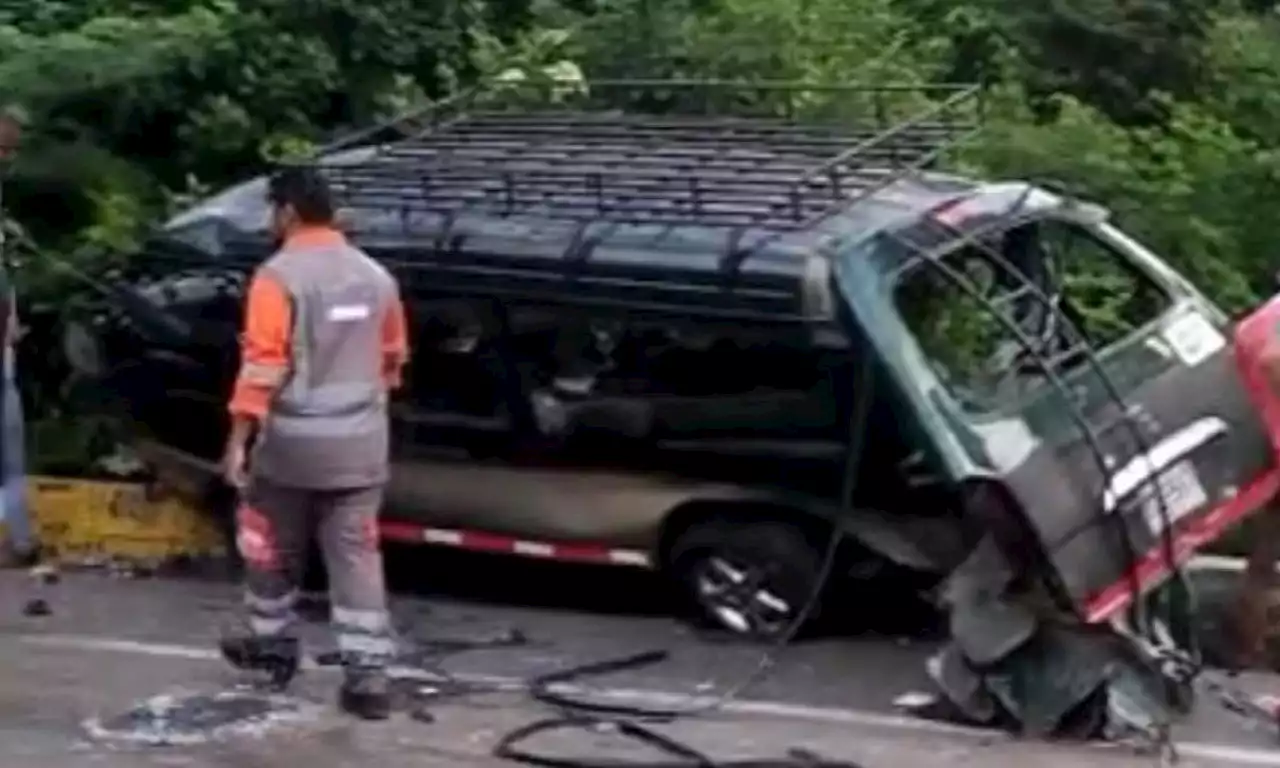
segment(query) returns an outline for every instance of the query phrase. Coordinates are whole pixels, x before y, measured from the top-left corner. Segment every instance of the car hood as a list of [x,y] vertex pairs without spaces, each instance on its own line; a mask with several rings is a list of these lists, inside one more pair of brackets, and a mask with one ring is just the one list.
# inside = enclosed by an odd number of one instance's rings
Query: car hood
[[[266,236],[269,216],[266,200],[267,177],[263,175],[235,185],[197,204],[168,220],[160,229],[164,238],[195,248],[210,256],[222,255],[230,243],[261,239]],[[324,156],[318,161],[323,165],[338,165],[365,161],[377,151],[375,147],[361,147]]]

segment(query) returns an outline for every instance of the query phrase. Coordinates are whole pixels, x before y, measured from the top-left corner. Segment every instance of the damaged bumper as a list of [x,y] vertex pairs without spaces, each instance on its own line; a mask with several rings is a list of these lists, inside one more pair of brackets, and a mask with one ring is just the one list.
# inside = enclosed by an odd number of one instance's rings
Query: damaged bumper
[[[1030,736],[1087,738],[1133,736],[1159,740],[1175,718],[1189,709],[1197,659],[1189,631],[1182,642],[1161,620],[1149,619],[1160,642],[1148,642],[1120,621],[1097,624],[1083,622],[1058,606],[1044,585],[1017,578],[992,538],[984,539],[944,585],[941,600],[949,618],[950,640],[926,665],[937,694],[901,697],[898,705],[920,715],[978,725],[1003,727]],[[1186,603],[1171,590],[1163,616],[1190,619],[1189,611],[1178,608]],[[1190,630],[1188,622],[1176,628]]]

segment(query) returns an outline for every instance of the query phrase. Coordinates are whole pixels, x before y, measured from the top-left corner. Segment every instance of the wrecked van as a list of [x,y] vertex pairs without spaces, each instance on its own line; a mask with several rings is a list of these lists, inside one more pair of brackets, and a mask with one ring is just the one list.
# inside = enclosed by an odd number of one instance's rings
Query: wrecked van
[[[778,638],[815,612],[854,614],[873,604],[847,585],[882,579],[928,591],[950,615],[952,641],[929,667],[948,703],[980,722],[1010,716],[1033,730],[1051,731],[1079,715],[1124,709],[1115,692],[1117,653],[1153,676],[1183,681],[1195,655],[1167,598],[1149,599],[1187,555],[1269,500],[1277,483],[1269,445],[1232,365],[1224,315],[1174,270],[1111,222],[1105,209],[1029,183],[988,183],[932,171],[939,157],[980,129],[980,89],[595,82],[513,95],[525,83],[480,90],[322,153],[316,162],[333,184],[350,237],[398,275],[410,317],[414,360],[393,407],[393,474],[382,525],[385,538],[539,557],[661,568],[708,619],[739,634]],[[270,253],[262,178],[231,189],[169,221],[135,259],[124,285],[132,301],[103,304],[67,331],[74,361],[118,396],[142,432],[146,458],[173,472],[210,467],[224,440],[223,404],[236,369],[236,332],[245,277]],[[783,117],[803,98],[840,118],[802,122]]]

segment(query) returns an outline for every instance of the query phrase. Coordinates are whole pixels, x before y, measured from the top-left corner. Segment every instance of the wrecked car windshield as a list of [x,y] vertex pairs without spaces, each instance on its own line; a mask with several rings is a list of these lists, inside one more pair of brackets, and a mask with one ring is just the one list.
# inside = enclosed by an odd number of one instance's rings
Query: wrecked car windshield
[[[1038,220],[1000,232],[942,258],[968,285],[962,286],[935,267],[922,263],[910,267],[897,281],[893,298],[904,320],[936,374],[965,406],[979,410],[996,410],[999,405],[1019,401],[1035,393],[1045,382],[1044,366],[1037,353],[1067,376],[1085,362],[1085,339],[1100,351],[1120,342],[1161,315],[1172,303],[1171,296],[1120,252],[1084,226],[1056,220]],[[1062,312],[1052,313],[1010,270],[1017,269]],[[1019,332],[1036,347],[1033,353],[1018,339]]]

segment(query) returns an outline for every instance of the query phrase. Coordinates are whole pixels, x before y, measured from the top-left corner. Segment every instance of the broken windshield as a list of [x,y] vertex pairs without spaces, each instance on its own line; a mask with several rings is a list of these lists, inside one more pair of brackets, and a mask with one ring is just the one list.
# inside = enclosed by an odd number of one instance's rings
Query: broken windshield
[[[969,409],[993,410],[1028,397],[1045,384],[1044,359],[1052,360],[1060,373],[1067,376],[1084,362],[1085,339],[1098,351],[1116,345],[1159,317],[1173,302],[1171,295],[1122,253],[1088,228],[1073,222],[1045,219],[1026,223],[994,234],[941,257],[964,280],[964,287],[934,266],[921,262],[907,269],[894,288],[894,302],[935,373]],[[1028,283],[1042,292],[1056,313],[1033,293]],[[1019,331],[1035,348],[1031,351],[1019,338]]]

